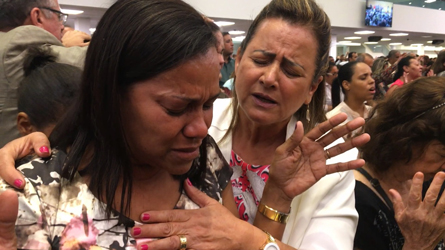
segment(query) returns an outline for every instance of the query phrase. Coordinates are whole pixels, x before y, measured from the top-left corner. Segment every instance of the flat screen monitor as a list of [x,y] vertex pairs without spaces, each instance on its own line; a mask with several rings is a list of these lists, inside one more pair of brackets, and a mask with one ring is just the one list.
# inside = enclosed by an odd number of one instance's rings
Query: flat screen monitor
[[392,27],[393,13],[393,3],[391,2],[368,0],[366,2],[365,26],[383,27]]

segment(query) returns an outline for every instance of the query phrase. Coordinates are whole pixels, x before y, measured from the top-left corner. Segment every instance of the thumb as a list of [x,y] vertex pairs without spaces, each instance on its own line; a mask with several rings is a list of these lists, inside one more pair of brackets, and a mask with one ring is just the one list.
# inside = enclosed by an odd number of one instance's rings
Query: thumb
[[184,183],[184,188],[189,198],[202,208],[203,207],[209,206],[215,203],[216,203],[220,204],[215,200],[211,198],[204,193],[199,190],[195,187],[192,184],[188,178]]
[[289,152],[291,152],[297,148],[300,144],[304,136],[304,130],[303,125],[300,121],[298,122],[297,123],[296,128],[295,130],[289,139],[288,139],[281,145],[276,149],[276,152],[280,154],[286,154]]
[[17,245],[15,230],[15,223],[17,218],[18,212],[18,200],[17,195],[14,191],[8,190],[0,194],[0,250],[8,250],[17,249],[16,245]]

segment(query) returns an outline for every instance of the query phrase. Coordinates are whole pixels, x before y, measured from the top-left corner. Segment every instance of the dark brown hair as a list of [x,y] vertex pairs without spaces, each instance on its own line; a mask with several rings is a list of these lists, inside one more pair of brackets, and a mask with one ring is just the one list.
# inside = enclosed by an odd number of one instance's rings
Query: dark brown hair
[[445,78],[441,77],[428,77],[426,78],[420,78],[396,90],[392,95],[376,105],[365,125],[365,132],[371,136],[371,140],[361,148],[363,158],[370,167],[381,173],[387,171],[394,163],[408,163],[419,155],[413,155],[413,149],[419,149],[422,154],[426,145],[433,140],[438,140],[445,145],[445,105],[437,107],[445,102]]

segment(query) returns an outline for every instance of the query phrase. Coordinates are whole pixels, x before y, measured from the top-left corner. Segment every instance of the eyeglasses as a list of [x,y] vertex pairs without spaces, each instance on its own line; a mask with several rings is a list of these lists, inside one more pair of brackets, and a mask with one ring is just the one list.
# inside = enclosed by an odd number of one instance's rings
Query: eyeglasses
[[45,9],[57,14],[58,16],[58,20],[64,24],[66,23],[68,16],[68,14],[63,13],[60,11],[47,7],[40,7],[41,9]]

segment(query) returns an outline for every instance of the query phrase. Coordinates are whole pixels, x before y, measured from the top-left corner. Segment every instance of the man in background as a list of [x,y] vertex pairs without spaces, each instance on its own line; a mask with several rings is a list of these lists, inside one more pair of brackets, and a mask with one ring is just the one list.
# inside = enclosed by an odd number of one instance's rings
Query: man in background
[[224,64],[220,72],[221,72],[221,77],[219,83],[220,88],[222,88],[224,84],[230,77],[235,67],[235,61],[232,57],[233,51],[233,42],[231,36],[228,32],[223,32],[224,50],[223,49]]
[[62,38],[62,31],[68,15],[62,13],[57,0],[0,0],[0,147],[2,147],[8,142],[19,137],[19,133],[16,127],[17,107],[17,91],[18,85],[24,77],[23,64],[27,54],[27,49],[30,45],[43,46],[48,47],[57,62],[68,64],[83,68],[84,61],[87,48],[85,41],[92,38],[83,32],[69,31]]

